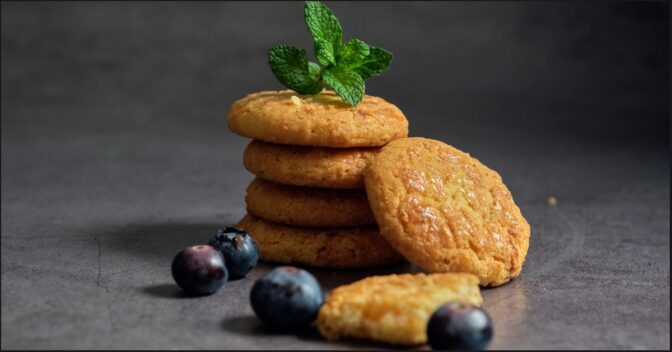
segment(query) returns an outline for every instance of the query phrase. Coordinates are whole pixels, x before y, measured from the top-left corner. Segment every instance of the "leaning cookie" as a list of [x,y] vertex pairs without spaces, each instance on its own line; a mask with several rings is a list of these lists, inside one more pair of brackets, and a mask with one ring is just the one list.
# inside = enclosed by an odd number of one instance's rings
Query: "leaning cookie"
[[318,315],[318,328],[321,334],[330,341],[344,337],[352,337],[368,339],[392,344],[407,345],[423,344],[427,342],[426,327],[429,319],[433,312],[446,302],[453,301],[479,305],[483,303],[478,286],[478,278],[473,275],[464,273],[440,273],[430,274],[374,276],[334,289],[321,308]]
[[411,262],[428,271],[435,272],[460,271],[473,273],[479,277],[481,285],[498,286],[520,275],[529,245],[530,227],[514,202],[511,194],[498,174],[467,154],[439,141],[422,138],[407,138],[395,141],[384,147],[365,170],[365,184],[371,207],[383,235],[391,245]]
[[387,265],[403,261],[403,257],[393,250],[379,234],[377,227],[373,226],[344,228],[315,228],[284,225],[261,219],[248,214],[236,226],[246,230],[256,242],[260,250],[261,259],[265,261],[287,264],[301,264],[316,267],[339,269],[374,267]]
[[377,225],[371,211],[365,190],[341,190],[291,186],[284,185],[256,178],[250,184],[247,189],[246,201],[248,213],[269,220],[289,225],[327,227],[344,227],[364,225]]
[[379,147],[342,148],[312,147],[276,144],[253,140],[244,151],[243,161],[245,168],[260,178],[287,185],[304,186],[326,188],[349,189],[364,188],[364,181],[363,172],[369,161],[373,159],[380,149]]
[[282,91],[267,91],[251,94],[235,102],[228,111],[228,127],[235,133],[243,136],[274,143],[342,148],[377,146],[382,146],[393,140],[405,137],[408,132],[408,122],[403,113],[394,105],[381,98],[366,95],[358,105],[353,107],[344,102],[332,91],[325,90],[315,95],[300,95],[290,90]]

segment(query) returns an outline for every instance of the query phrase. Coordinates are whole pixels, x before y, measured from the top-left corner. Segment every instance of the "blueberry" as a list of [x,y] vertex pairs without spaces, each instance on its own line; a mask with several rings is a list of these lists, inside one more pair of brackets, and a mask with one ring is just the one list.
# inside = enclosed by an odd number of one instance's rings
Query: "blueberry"
[[258,280],[252,288],[250,297],[252,307],[257,316],[264,322],[274,326],[291,328],[309,325],[316,319],[319,309],[323,302],[323,296],[319,283],[309,272],[294,267],[282,266],[267,273]]
[[493,333],[492,321],[489,315],[482,309],[476,306],[460,303],[447,303],[435,311],[428,322],[427,331],[428,341],[431,347],[436,350],[483,350],[489,343],[492,337]]
[[198,245],[196,246],[188,247],[176,255],[171,266],[173,278],[178,285],[186,292],[193,295],[206,295],[215,293],[228,279],[228,273],[225,263],[225,259],[219,251],[211,246],[207,245]]
[[259,259],[259,250],[253,238],[243,230],[240,230],[234,227],[226,227],[223,229],[219,229],[217,234],[214,238],[210,240],[209,245],[219,249],[224,256],[230,274],[232,279],[242,278],[255,267]]

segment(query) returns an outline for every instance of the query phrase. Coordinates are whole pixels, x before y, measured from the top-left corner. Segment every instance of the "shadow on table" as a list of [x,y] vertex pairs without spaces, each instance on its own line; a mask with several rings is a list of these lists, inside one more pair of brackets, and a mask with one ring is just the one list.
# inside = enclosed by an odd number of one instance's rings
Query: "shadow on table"
[[146,294],[157,298],[178,299],[187,299],[198,298],[201,296],[192,296],[187,294],[175,284],[160,284],[158,285],[153,285],[142,288],[141,287],[141,291]]
[[[131,224],[120,226],[106,227],[92,232],[103,251],[120,252],[167,268],[176,254],[181,250],[189,246],[207,243],[217,232],[217,228],[235,223],[230,219],[224,218],[221,223],[188,223],[184,222]],[[376,268],[340,270],[315,268],[297,264],[290,264],[302,268],[314,274],[325,290],[330,290],[338,286],[351,283],[369,276],[419,272],[416,267],[405,262]],[[160,297],[167,297],[173,295],[170,288],[154,287],[144,288],[145,293]],[[267,263],[261,262],[258,267],[269,270],[281,264]]]
[[[292,330],[288,329],[280,329],[266,325],[254,316],[241,316],[228,318],[222,321],[222,328],[231,333],[249,337],[254,337],[283,336],[294,336],[301,340],[316,342],[327,342],[319,333],[316,327],[305,329]],[[378,349],[392,349],[405,350],[418,349],[417,346],[395,346],[369,341],[353,339],[344,339],[327,343],[329,344],[340,345],[344,347]]]
[[133,224],[101,230],[93,234],[103,249],[121,252],[147,260],[169,265],[174,256],[181,250],[189,246],[200,244],[206,244],[217,232],[218,227],[226,226],[230,223],[185,223],[177,222],[175,223],[159,223]]
[[407,262],[404,262],[391,265],[373,268],[359,269],[350,269],[344,270],[324,269],[299,266],[314,275],[324,290],[328,291],[340,286],[348,284],[371,276],[380,275],[385,275],[422,272],[421,270],[415,266]]
[[241,316],[239,317],[235,317],[227,318],[222,321],[222,328],[232,333],[248,336],[270,336],[293,335],[303,340],[312,341],[321,341],[322,339],[316,329],[303,329],[299,332],[287,329],[288,330],[270,327],[262,322],[256,316]]

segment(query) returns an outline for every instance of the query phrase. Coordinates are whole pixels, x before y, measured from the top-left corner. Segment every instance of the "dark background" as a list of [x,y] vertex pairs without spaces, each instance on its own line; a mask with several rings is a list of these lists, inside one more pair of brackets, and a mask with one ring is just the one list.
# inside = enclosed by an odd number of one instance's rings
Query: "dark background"
[[[246,298],[254,279],[270,267],[261,265],[247,280],[231,282],[215,296],[196,300],[178,299],[167,268],[172,257],[181,247],[206,240],[217,226],[233,223],[244,214],[244,191],[251,177],[241,164],[246,139],[234,135],[226,129],[226,111],[234,101],[251,92],[281,88],[265,62],[268,49],[281,42],[304,48],[312,55],[312,43],[303,23],[301,2],[206,3],[2,2],[2,348],[318,348],[371,347],[363,342],[325,343],[312,332],[298,336],[268,332],[252,316]],[[501,288],[483,291],[486,307],[495,321],[495,348],[669,348],[669,3],[665,2],[328,2],[343,25],[345,38],[358,38],[394,53],[390,71],[367,81],[367,93],[380,96],[402,108],[410,121],[410,135],[440,139],[472,154],[501,174],[533,228],[530,250],[522,277]],[[313,270],[327,288],[373,273],[362,271],[337,273]],[[558,206],[550,207],[545,200],[557,196]]]

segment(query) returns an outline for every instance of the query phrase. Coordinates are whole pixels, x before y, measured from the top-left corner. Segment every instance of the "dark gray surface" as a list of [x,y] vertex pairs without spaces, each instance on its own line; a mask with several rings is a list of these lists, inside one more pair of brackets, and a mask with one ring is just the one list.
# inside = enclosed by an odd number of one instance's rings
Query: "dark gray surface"
[[[261,264],[247,279],[228,283],[214,296],[196,299],[182,298],[170,277],[169,264],[174,254],[186,245],[205,242],[218,226],[233,223],[244,213],[243,193],[252,176],[242,168],[241,155],[247,140],[231,134],[225,127],[225,112],[233,101],[252,91],[280,88],[266,65],[266,52],[272,45],[284,42],[311,49],[302,21],[301,3],[2,3],[2,348],[286,348],[380,348],[385,346],[358,341],[326,343],[313,330],[294,335],[268,331],[254,317],[247,299],[253,280],[271,267]],[[368,92],[396,103],[410,119],[411,135],[441,139],[475,156],[501,174],[533,229],[528,257],[521,278],[499,288],[483,290],[485,305],[496,323],[492,348],[670,348],[668,95],[669,61],[669,5],[665,3],[333,3],[348,37],[357,37],[395,53],[391,71],[367,82]],[[406,271],[400,266],[373,271],[313,271],[327,289],[375,273]],[[557,207],[547,205],[548,196],[558,197]]]

